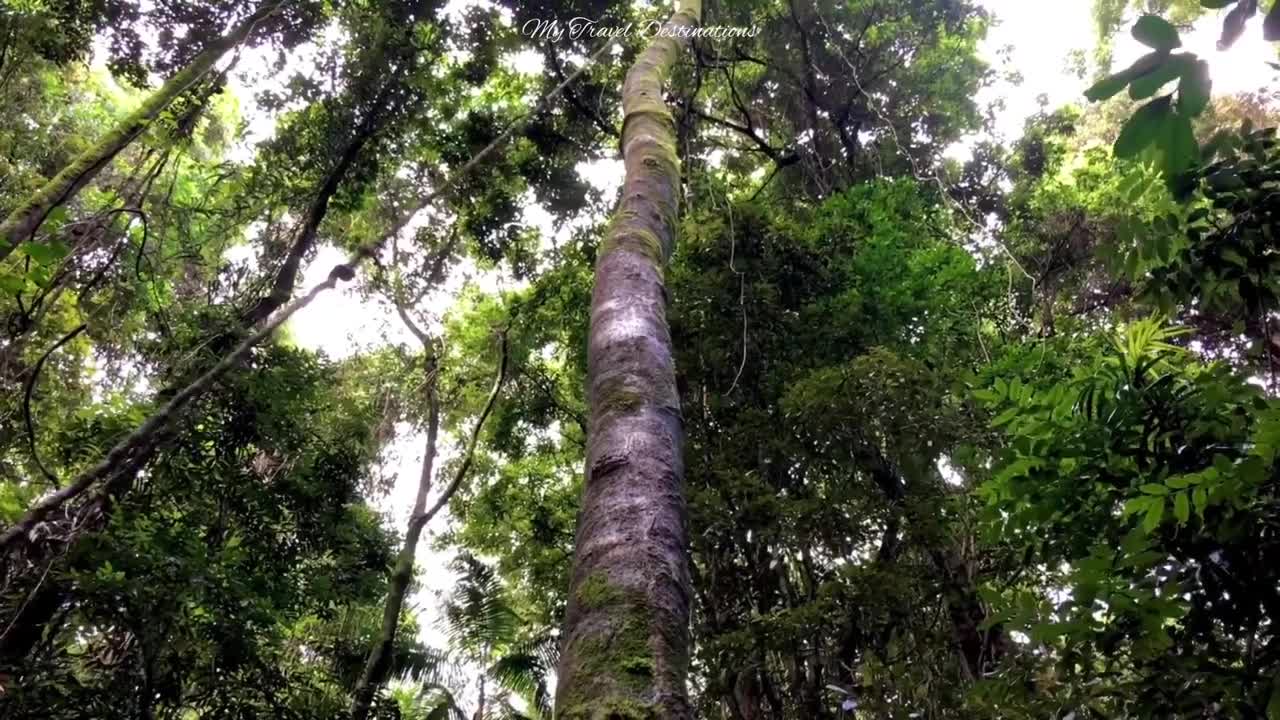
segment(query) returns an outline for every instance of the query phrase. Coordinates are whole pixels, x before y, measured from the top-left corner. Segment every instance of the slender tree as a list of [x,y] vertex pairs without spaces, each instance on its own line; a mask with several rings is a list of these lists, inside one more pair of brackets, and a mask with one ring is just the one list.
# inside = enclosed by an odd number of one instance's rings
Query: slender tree
[[[321,223],[327,215],[332,200],[355,165],[360,161],[362,153],[373,140],[386,121],[388,96],[399,81],[398,76],[387,81],[346,144],[337,161],[327,173],[294,233],[284,260],[275,275],[269,292],[258,299],[245,314],[244,319],[249,326],[259,326],[291,299],[305,257],[314,247]],[[395,75],[401,75],[400,67]]]
[[204,77],[226,53],[246,41],[260,23],[283,7],[284,0],[265,3],[226,34],[213,41],[184,68],[173,76],[102,138],[78,156],[46,183],[16,207],[0,225],[0,260],[4,259],[22,242],[32,237],[51,211],[70,200],[84,187],[118,154],[143,133],[170,104]]
[[433,481],[439,423],[438,370],[437,342],[411,321],[404,307],[398,304],[401,317],[423,345],[427,357],[425,378],[428,420],[424,458],[417,492],[403,542],[390,578],[383,612],[381,629],[366,659],[365,668],[355,688],[350,712],[352,720],[365,720],[369,715],[373,699],[385,681],[391,665],[393,648],[405,599],[413,578],[416,550],[422,531],[431,520],[449,501],[470,469],[481,432],[496,403],[507,374],[507,351],[505,333],[500,338],[501,347],[497,373],[490,393],[472,430],[460,464],[436,501],[428,509],[427,501]]
[[572,720],[618,717],[679,719],[692,717],[686,687],[689,658],[690,581],[687,557],[687,510],[683,490],[682,423],[665,302],[663,268],[674,247],[680,190],[680,168],[674,117],[662,98],[664,84],[700,22],[701,1],[684,0],[629,69],[623,88],[624,117],[621,144],[626,171],[620,206],[605,236],[596,267],[588,344],[588,388],[591,426],[587,450],[585,487],[578,525],[557,692],[557,717]]

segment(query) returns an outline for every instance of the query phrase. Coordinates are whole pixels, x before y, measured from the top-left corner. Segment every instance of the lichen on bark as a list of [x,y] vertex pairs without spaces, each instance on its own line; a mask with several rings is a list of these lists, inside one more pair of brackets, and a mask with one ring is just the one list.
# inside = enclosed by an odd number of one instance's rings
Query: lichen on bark
[[[682,424],[665,303],[664,266],[674,250],[680,193],[680,168],[673,115],[663,100],[663,85],[688,43],[686,34],[669,32],[656,35],[630,68],[623,89],[624,118],[621,143],[626,174],[619,207],[605,233],[597,260],[589,336],[588,389],[591,423],[586,462],[586,479],[575,544],[574,564],[558,674],[556,717],[562,720],[683,720],[693,717],[687,695],[690,590],[687,557],[687,514],[683,487]],[[685,0],[668,22],[668,27],[697,26],[701,11],[700,0]]]

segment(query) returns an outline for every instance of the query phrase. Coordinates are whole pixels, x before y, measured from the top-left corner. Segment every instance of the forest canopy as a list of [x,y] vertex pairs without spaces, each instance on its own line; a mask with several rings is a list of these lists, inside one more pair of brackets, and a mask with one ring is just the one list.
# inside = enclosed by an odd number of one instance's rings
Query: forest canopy
[[0,718],[541,720],[1280,719],[1280,0],[813,0],[0,0]]

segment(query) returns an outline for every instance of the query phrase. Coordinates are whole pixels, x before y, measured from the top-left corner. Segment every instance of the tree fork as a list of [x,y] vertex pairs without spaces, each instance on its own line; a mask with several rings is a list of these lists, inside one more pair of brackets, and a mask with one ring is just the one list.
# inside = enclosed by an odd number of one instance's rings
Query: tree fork
[[265,4],[225,35],[213,41],[184,68],[173,76],[95,144],[78,156],[13,211],[0,225],[0,260],[5,259],[19,244],[33,236],[52,210],[70,200],[85,186],[118,154],[143,133],[165,108],[207,74],[228,51],[244,42],[260,22],[276,12],[284,4],[283,0]]
[[682,422],[665,302],[664,267],[674,247],[680,194],[680,168],[673,115],[663,100],[663,86],[700,21],[701,0],[681,0],[679,7],[629,69],[623,88],[624,119],[621,139],[625,176],[619,208],[605,235],[596,267],[588,345],[588,391],[591,415],[584,491],[575,540],[574,562],[558,672],[556,715],[560,720],[682,720],[693,717],[688,698],[690,579],[688,564],[687,510],[683,487]]
[[[429,340],[424,339],[424,346],[428,355],[427,393],[429,409],[427,440],[419,485],[403,543],[390,577],[380,632],[367,657],[364,670],[355,688],[350,713],[352,720],[364,720],[368,717],[374,696],[385,681],[391,665],[393,648],[401,611],[413,575],[416,550],[423,529],[449,501],[470,469],[481,432],[496,403],[507,375],[508,355],[505,331],[500,334],[500,354],[496,376],[490,393],[465,447],[462,464],[458,467],[448,485],[430,508],[425,505],[431,488],[439,423],[439,406],[437,388],[438,360]],[[417,333],[416,328],[410,323],[410,329]]]

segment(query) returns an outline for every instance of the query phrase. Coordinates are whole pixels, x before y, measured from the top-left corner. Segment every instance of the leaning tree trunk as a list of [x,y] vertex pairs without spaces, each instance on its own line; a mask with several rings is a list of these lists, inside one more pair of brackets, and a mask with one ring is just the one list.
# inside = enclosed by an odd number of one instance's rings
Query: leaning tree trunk
[[178,97],[208,73],[225,54],[245,41],[260,22],[278,10],[284,2],[270,2],[261,7],[227,34],[213,41],[182,70],[173,76],[97,143],[82,153],[16,208],[0,225],[0,260],[4,259],[22,242],[32,237],[51,211],[70,200],[102,170],[112,159],[135,139]]
[[693,717],[688,698],[690,580],[687,557],[688,521],[683,485],[682,424],[665,303],[664,265],[674,247],[680,190],[680,171],[674,119],[663,99],[663,85],[700,21],[701,0],[681,0],[678,9],[629,70],[623,88],[624,119],[621,143],[626,171],[620,206],[604,238],[596,268],[590,320],[588,381],[590,424],[584,492],[575,541],[575,556],[558,673],[556,717],[561,720],[603,720],[610,718],[680,720]]
[[259,298],[244,316],[245,324],[250,327],[261,326],[276,311],[291,299],[305,257],[314,247],[320,225],[326,216],[332,199],[340,187],[343,180],[358,160],[363,149],[377,132],[377,121],[362,126],[348,144],[339,161],[326,176],[317,194],[309,206],[300,225],[297,229],[281,266],[274,277],[269,293]]

